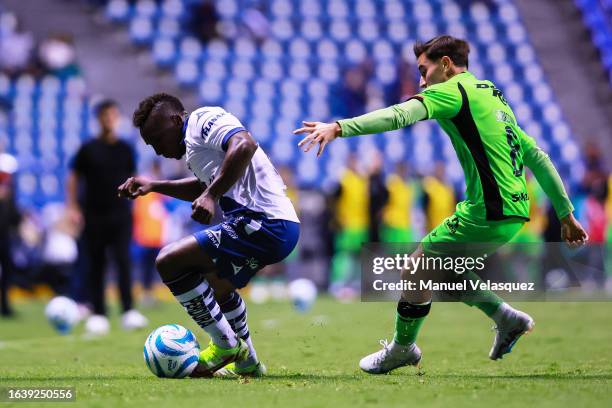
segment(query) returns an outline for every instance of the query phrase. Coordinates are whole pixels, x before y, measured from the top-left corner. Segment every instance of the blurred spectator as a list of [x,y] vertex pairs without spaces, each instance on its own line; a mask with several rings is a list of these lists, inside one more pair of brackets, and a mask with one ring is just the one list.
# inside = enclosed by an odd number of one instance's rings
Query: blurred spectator
[[206,43],[219,36],[217,28],[219,21],[219,17],[214,2],[206,0],[202,1],[194,2],[190,3],[187,15],[189,16],[188,29],[193,35],[203,43]]
[[399,103],[404,101],[416,94],[419,91],[418,86],[419,76],[417,68],[412,64],[402,59],[398,65],[397,72],[397,79],[385,88],[385,105],[387,106]]
[[[164,242],[164,225],[168,218],[168,213],[164,205],[164,196],[156,193],[151,193],[134,201],[134,240],[139,246],[139,260],[141,272],[142,283],[144,291],[142,302],[144,306],[150,306],[154,304],[154,298],[152,290],[152,285],[157,273],[155,267],[155,260]],[[157,160],[153,160],[149,177],[155,180],[162,179],[160,162]]]
[[72,35],[68,34],[58,33],[50,36],[41,42],[38,52],[38,56],[43,69],[48,72],[60,78],[67,78],[79,74],[79,68],[76,61],[76,50],[74,44]]
[[255,41],[261,43],[269,36],[270,24],[263,9],[265,2],[257,1],[252,1],[250,6],[244,12],[242,18],[242,22],[250,35]]
[[340,183],[335,196],[335,217],[337,228],[335,243],[335,253],[332,259],[332,269],[330,289],[333,294],[338,297],[351,297],[357,294],[355,286],[358,279],[359,270],[356,259],[359,253],[362,243],[367,242],[369,221],[368,179],[359,172],[357,158],[352,154],[348,159],[347,167],[340,179]]
[[41,258],[42,262],[41,273],[41,281],[46,282],[52,288],[54,292],[60,295],[69,296],[71,272],[78,253],[76,238],[79,233],[79,226],[70,219],[64,205],[59,203],[50,203],[43,208],[42,215],[43,222],[45,223],[45,232],[43,241]]
[[423,182],[423,207],[425,210],[427,231],[431,231],[447,217],[454,213],[456,201],[454,191],[452,186],[446,182],[445,173],[445,167],[443,162],[436,162],[435,169],[433,175],[424,177]]
[[[132,235],[132,219],[130,203],[119,198],[117,194],[117,187],[135,172],[135,157],[131,146],[118,138],[116,131],[119,121],[120,115],[116,102],[107,99],[97,106],[97,117],[101,130],[98,136],[82,145],[74,158],[68,180],[68,189],[67,194],[69,210],[75,220],[82,217],[84,221],[84,232],[89,264],[89,283],[94,315],[87,320],[86,329],[95,334],[105,334],[110,329],[106,315],[105,292],[105,271],[107,264],[107,250],[111,253],[117,266],[118,282],[123,313],[122,322],[124,328],[129,329],[144,327],[147,323],[147,319],[132,307],[131,261],[129,248]],[[78,193],[79,183],[83,189],[82,208],[79,204]]]
[[369,197],[369,242],[380,242],[380,234],[382,227],[383,210],[389,199],[389,193],[386,186],[383,171],[383,160],[380,152],[375,151],[373,155],[370,167],[368,183]]
[[0,13],[0,70],[12,76],[18,74],[31,68],[31,59],[34,42],[31,33],[25,32],[21,30],[19,22],[13,13]]
[[415,239],[411,221],[411,214],[415,192],[414,187],[408,178],[408,170],[407,165],[403,162],[399,162],[396,166],[395,170],[387,177],[386,184],[389,195],[388,201],[383,211],[383,223],[382,240],[386,242],[407,243],[411,242]]
[[0,153],[0,316],[5,317],[11,316],[13,312],[10,306],[8,296],[8,290],[11,280],[14,267],[11,251],[11,237],[20,221],[20,216],[16,206],[12,180],[12,176],[17,168],[17,161],[11,155],[4,153]]
[[367,84],[369,76],[368,70],[365,64],[349,67],[344,74],[341,82],[331,94],[330,107],[332,115],[336,117],[351,117],[358,116],[364,113],[366,104],[368,100],[367,89]]

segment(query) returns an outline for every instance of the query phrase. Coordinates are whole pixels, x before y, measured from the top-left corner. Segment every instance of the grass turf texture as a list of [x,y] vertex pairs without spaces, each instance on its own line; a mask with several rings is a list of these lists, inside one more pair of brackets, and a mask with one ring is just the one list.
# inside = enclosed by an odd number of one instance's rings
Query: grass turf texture
[[[328,299],[320,299],[308,314],[296,314],[288,303],[249,304],[249,323],[259,355],[268,366],[269,375],[262,379],[158,379],[149,372],[142,358],[142,347],[149,330],[129,333],[118,329],[118,318],[113,318],[113,332],[105,338],[87,340],[82,337],[82,326],[77,327],[73,336],[63,337],[55,334],[43,318],[43,304],[21,304],[17,320],[0,320],[0,387],[76,386],[77,403],[54,403],[53,406],[133,407],[189,403],[205,407],[241,406],[340,407],[371,406],[460,407],[489,406],[612,406],[612,358],[611,326],[612,303],[526,303],[519,306],[536,318],[535,332],[521,339],[513,352],[501,361],[491,362],[487,356],[493,336],[489,320],[476,309],[459,304],[436,303],[423,328],[418,342],[424,353],[421,371],[409,366],[383,376],[366,375],[358,369],[358,361],[364,355],[379,349],[378,339],[386,337],[391,340],[395,306],[391,303],[365,303],[341,304]],[[177,304],[168,303],[147,312],[152,322],[150,329],[166,323],[179,323],[193,330],[203,346],[208,341],[204,333],[193,324]],[[41,404],[15,403],[17,407],[36,406]]]

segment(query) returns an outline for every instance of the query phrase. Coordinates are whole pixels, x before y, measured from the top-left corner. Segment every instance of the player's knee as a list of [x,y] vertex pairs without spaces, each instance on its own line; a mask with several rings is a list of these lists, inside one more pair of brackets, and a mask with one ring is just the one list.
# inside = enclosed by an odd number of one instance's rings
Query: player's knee
[[176,261],[177,259],[176,252],[174,249],[174,245],[170,244],[162,248],[156,258],[155,262],[156,268],[162,280],[166,280],[171,279],[171,275],[176,269]]

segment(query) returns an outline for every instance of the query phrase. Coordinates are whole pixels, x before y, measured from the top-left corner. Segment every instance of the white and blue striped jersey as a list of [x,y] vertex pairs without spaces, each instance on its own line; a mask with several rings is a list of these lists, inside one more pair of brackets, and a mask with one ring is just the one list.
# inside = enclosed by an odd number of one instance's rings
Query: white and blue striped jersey
[[[219,203],[225,217],[246,210],[264,214],[268,219],[281,219],[295,222],[299,221],[292,203],[285,193],[286,187],[282,179],[261,147],[258,147],[243,176],[224,194]],[[220,107],[202,107],[191,113],[184,126],[184,133],[186,148],[186,159],[188,167],[201,182],[208,185],[214,180],[224,159],[229,139],[238,132],[245,130],[240,121],[233,115]]]

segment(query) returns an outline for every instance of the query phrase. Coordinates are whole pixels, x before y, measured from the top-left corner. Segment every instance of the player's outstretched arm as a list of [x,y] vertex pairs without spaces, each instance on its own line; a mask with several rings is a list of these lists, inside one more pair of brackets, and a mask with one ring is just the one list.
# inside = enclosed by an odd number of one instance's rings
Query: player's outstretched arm
[[588,239],[588,235],[581,225],[575,218],[572,213],[574,208],[563,185],[563,183],[555,167],[547,154],[535,146],[526,150],[524,157],[524,164],[531,169],[536,179],[550,200],[561,223],[561,237],[569,246],[579,246],[584,244]]
[[128,178],[118,189],[118,195],[125,198],[134,199],[138,197],[143,196],[151,192],[155,192],[186,201],[191,202],[201,195],[204,189],[200,181],[195,177],[186,178],[177,180],[149,180],[147,177],[137,176]]
[[192,219],[203,224],[208,224],[214,215],[215,205],[224,193],[230,189],[243,175],[258,147],[258,145],[249,133],[245,131],[241,131],[236,133],[229,139],[225,157],[215,178],[204,192],[192,202]]
[[319,144],[317,156],[320,156],[324,150],[327,144],[335,140],[338,136],[345,137],[379,133],[397,129],[408,126],[420,120],[427,119],[427,110],[421,101],[417,99],[411,99],[406,102],[382,109],[377,110],[354,118],[340,120],[334,123],[312,122],[304,121],[304,127],[294,130],[293,134],[308,134],[299,142],[298,146],[306,152],[310,151],[315,145]]

